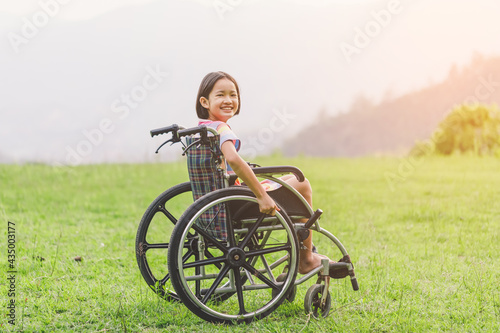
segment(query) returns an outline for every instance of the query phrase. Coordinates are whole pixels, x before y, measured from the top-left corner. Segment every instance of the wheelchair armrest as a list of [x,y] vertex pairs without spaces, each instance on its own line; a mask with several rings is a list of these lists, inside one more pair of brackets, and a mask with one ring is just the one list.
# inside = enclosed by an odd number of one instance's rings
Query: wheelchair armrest
[[282,174],[280,175],[287,174],[294,174],[297,179],[301,182],[305,180],[305,177],[301,170],[296,167],[290,166],[271,166],[269,167],[260,167],[252,168],[254,174],[267,174],[271,175]]

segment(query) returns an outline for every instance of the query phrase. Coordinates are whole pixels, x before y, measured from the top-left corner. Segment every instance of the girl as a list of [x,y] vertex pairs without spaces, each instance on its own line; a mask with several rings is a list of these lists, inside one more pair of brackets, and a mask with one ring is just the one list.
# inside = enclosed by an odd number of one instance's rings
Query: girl
[[[200,85],[196,102],[196,108],[197,114],[200,119],[199,125],[205,125],[218,131],[220,138],[220,148],[223,154],[229,173],[234,172],[251,190],[255,194],[261,212],[274,216],[277,209],[276,202],[266,193],[266,188],[272,189],[273,184],[265,181],[261,184],[249,166],[239,155],[240,141],[226,122],[235,115],[239,114],[241,105],[239,88],[235,79],[227,73],[219,71],[210,73],[205,76]],[[312,232],[304,242],[305,248],[300,249],[299,273],[306,274],[321,264],[321,259],[327,257],[312,252]],[[312,208],[312,191],[308,180],[300,182],[292,175],[287,175],[281,178],[295,188],[306,200]]]

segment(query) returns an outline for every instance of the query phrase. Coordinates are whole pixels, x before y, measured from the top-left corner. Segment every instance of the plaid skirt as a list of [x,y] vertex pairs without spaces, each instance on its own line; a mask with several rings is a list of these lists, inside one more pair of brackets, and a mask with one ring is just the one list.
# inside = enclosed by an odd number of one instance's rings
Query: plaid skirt
[[[187,158],[188,171],[192,190],[193,198],[195,201],[204,195],[218,189],[224,188],[224,181],[223,174],[220,170],[221,166],[216,164],[219,160],[225,163],[219,148],[219,136],[207,137],[211,144],[200,144],[189,149],[186,154]],[[212,236],[219,240],[225,241],[227,238],[227,214],[225,204],[217,204],[205,211],[195,222],[199,226]],[[187,137],[187,144],[189,145],[199,138]]]

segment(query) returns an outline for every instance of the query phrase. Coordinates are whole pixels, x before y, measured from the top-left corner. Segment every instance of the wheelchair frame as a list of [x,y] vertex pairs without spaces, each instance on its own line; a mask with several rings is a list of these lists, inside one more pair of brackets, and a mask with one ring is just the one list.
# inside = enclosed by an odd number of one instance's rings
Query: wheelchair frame
[[[140,222],[136,238],[136,255],[139,268],[146,282],[152,290],[165,299],[181,301],[194,313],[207,321],[224,323],[247,322],[267,316],[286,300],[293,301],[297,286],[317,275],[318,281],[308,289],[304,302],[305,311],[316,317],[327,317],[332,300],[329,292],[330,277],[341,278],[349,276],[354,290],[359,289],[349,254],[338,238],[320,226],[319,220],[322,210],[314,211],[298,191],[277,176],[293,173],[300,182],[306,179],[299,169],[291,166],[273,167],[257,167],[252,164],[255,175],[279,183],[283,192],[295,201],[294,209],[301,212],[287,215],[287,200],[274,198],[273,191],[269,192],[280,208],[274,217],[258,212],[258,204],[252,192],[244,186],[228,186],[232,179],[219,168],[217,170],[224,181],[224,187],[200,197],[186,209],[178,220],[166,208],[168,201],[191,189],[191,182],[182,183],[169,189],[156,198],[148,208]],[[296,280],[300,248],[312,229],[332,241],[343,256],[337,263],[331,264],[324,258],[321,265]],[[218,138],[217,132],[204,126],[185,129],[177,125],[151,130],[151,136],[172,133],[172,138],[163,143],[156,152],[167,143],[182,142],[185,154],[194,147],[208,145],[214,154],[214,164],[220,163],[220,150],[207,140],[209,133]],[[157,213],[165,216],[175,225],[169,242],[149,243],[147,237],[151,222]],[[160,279],[156,277],[147,258],[147,250],[154,249],[168,249],[168,272]],[[227,240],[206,231],[221,211],[222,206],[227,213]],[[208,226],[204,229],[200,222],[202,215],[213,212],[214,207],[218,207],[217,212]],[[200,138],[189,144],[184,144],[181,139],[186,136],[196,136]],[[175,292],[164,287],[170,279]],[[250,292],[259,293],[257,298],[244,297]],[[271,298],[261,292],[271,288]]]

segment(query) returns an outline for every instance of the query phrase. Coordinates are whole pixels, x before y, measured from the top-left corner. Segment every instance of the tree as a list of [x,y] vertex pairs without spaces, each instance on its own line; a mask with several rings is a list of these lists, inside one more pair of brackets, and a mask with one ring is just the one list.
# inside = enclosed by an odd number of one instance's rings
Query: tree
[[[479,105],[461,105],[453,109],[451,113],[440,123],[431,140],[434,146],[434,152],[443,155],[448,155],[456,153],[472,153],[476,155],[483,155],[498,154],[500,151],[500,111],[496,105],[489,106],[477,104]],[[421,143],[416,144],[421,146]]]

